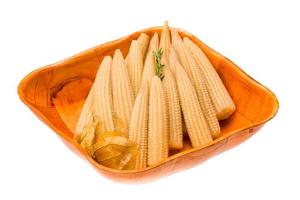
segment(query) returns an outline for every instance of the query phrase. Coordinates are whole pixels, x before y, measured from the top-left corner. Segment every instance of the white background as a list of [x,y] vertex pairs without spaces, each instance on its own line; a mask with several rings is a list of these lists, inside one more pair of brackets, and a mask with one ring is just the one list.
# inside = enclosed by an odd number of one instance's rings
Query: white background
[[[1,71],[0,82],[1,100],[0,119],[0,199],[108,199],[206,199],[299,199],[300,179],[299,155],[300,151],[299,110],[299,85],[300,15],[300,8],[296,1],[192,1],[188,0],[178,1],[151,0],[147,1],[81,1],[35,1],[31,0],[21,1],[6,0],[0,2],[0,67]],[[17,97],[17,85],[26,74],[39,67],[59,60],[101,43],[115,39],[140,29],[163,24],[165,19],[169,20],[170,25],[182,28],[194,34],[209,45],[235,62],[250,75],[274,91],[280,102],[279,114],[251,139],[239,146],[210,160],[199,166],[147,184],[131,185],[116,183],[101,176],[87,163],[71,152],[45,124],[41,123]]]

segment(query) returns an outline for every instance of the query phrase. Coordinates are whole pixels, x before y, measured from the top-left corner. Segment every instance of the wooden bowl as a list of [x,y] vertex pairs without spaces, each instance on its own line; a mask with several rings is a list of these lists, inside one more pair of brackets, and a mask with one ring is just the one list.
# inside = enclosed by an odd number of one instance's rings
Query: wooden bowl
[[[232,62],[212,49],[188,32],[178,29],[181,35],[189,38],[199,46],[206,54],[219,74],[233,99],[238,110],[228,119],[221,122],[221,136],[211,143],[200,148],[192,148],[188,139],[185,139],[184,149],[179,152],[172,152],[171,156],[166,160],[153,166],[140,170],[136,170],[122,171],[108,168],[99,164],[90,157],[78,144],[74,142],[72,130],[74,127],[82,105],[86,97],[100,63],[105,55],[112,55],[115,49],[119,48],[125,56],[128,51],[131,40],[135,39],[143,32],[151,35],[155,32],[161,33],[162,27],[152,27],[131,34],[123,38],[106,43],[84,51],[69,58],[33,71],[24,78],[19,85],[18,92],[20,99],[45,123],[54,130],[57,134],[68,147],[90,163],[102,174],[115,180],[124,181],[143,181],[165,176],[180,170],[186,169],[201,163],[213,156],[232,148],[246,140],[259,130],[264,124],[275,116],[279,108],[279,104],[275,95],[268,89],[253,79]],[[65,114],[61,117],[58,113],[55,105],[60,105],[58,110]]]

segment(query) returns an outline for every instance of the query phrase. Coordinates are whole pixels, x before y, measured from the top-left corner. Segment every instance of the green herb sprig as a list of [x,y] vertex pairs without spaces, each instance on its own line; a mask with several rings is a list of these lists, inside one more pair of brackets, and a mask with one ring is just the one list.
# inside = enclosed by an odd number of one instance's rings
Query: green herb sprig
[[161,48],[156,51],[154,51],[152,52],[155,59],[156,64],[155,71],[155,75],[159,77],[162,80],[164,77],[163,72],[163,68],[165,65],[161,63],[161,59],[163,54],[163,49]]

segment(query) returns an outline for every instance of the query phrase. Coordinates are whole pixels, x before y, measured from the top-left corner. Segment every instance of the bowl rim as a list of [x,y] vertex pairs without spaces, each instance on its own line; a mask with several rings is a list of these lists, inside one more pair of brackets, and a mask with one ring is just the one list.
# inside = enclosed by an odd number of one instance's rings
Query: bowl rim
[[72,59],[76,57],[84,54],[90,51],[124,41],[132,36],[140,34],[144,32],[155,31],[161,31],[164,26],[155,26],[153,27],[145,28],[122,37],[118,39],[114,40],[92,47],[61,60],[45,66],[36,69],[27,74],[20,82],[17,89],[18,96],[23,103],[30,108],[36,111],[35,114],[39,113],[38,117],[40,117],[46,122],[49,127],[53,129],[56,134],[64,139],[78,151],[80,152],[81,156],[87,160],[95,167],[102,170],[120,174],[131,174],[149,171],[159,167],[160,166],[173,161],[177,158],[212,146],[222,142],[226,142],[227,139],[232,136],[239,133],[264,124],[274,118],[278,112],[279,108],[279,102],[275,94],[268,88],[253,78],[249,75],[237,65],[229,59],[207,45],[199,39],[194,35],[180,28],[170,27],[177,30],[181,33],[184,33],[187,37],[192,38],[198,42],[202,44],[211,51],[219,56],[224,59],[242,75],[267,92],[272,96],[274,103],[273,109],[267,117],[252,124],[245,128],[244,127],[228,133],[228,134],[221,136],[209,143],[200,147],[188,149],[182,152],[180,152],[168,157],[167,159],[156,164],[142,169],[127,170],[123,170],[113,169],[102,165],[96,162],[84,149],[71,138],[65,135],[64,132],[55,127],[47,118],[48,117],[43,114],[36,108],[37,104],[33,104],[27,100],[24,92],[24,88],[29,81],[36,76],[43,70],[57,67],[59,64]]

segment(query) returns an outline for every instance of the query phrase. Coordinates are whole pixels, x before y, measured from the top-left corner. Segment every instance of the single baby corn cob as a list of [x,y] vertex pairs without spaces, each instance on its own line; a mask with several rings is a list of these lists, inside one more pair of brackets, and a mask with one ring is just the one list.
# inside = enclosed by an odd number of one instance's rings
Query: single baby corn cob
[[141,33],[137,40],[138,44],[139,43],[142,53],[143,57],[145,57],[148,47],[149,41],[150,39],[148,35],[144,33]]
[[185,72],[178,59],[177,56],[172,48],[170,48],[169,55],[169,63],[171,67],[175,72],[175,77],[178,89],[179,96],[180,102],[184,117],[184,119],[191,142],[193,147],[198,147],[206,144],[212,141],[212,139],[209,128],[207,124],[203,113],[199,104],[196,91],[186,72]]
[[133,92],[131,86],[129,77],[126,65],[122,54],[120,50],[118,49],[117,49],[114,54],[112,65],[111,73],[113,104],[113,111],[117,118],[121,119],[128,129],[131,114],[134,101],[133,96]]
[[86,124],[88,124],[92,122],[94,106],[93,107],[94,99],[94,84],[91,88],[87,97],[80,113],[80,115],[76,125],[75,133],[79,135],[80,133],[81,135]]
[[169,131],[169,148],[172,149],[181,149],[183,146],[183,135],[182,122],[181,111],[178,93],[176,83],[172,73],[169,68],[165,65],[164,70],[163,87],[165,94],[167,107]]
[[171,29],[172,45],[181,64],[184,69],[188,75],[191,80],[193,84],[195,84],[193,78],[193,73],[191,67],[189,67],[193,64],[188,62],[190,61],[187,57],[187,53],[185,48],[184,50],[184,45],[180,36],[176,30],[175,29]]
[[163,51],[161,62],[165,65],[164,70],[164,74],[163,85],[167,100],[167,106],[169,121],[169,149],[181,149],[183,146],[182,120],[179,100],[177,88],[175,80],[171,71],[170,71],[168,59],[169,55],[169,49],[171,46],[170,30],[169,29],[168,23],[166,20],[162,31],[160,43],[160,47]]
[[[169,47],[168,56],[169,54],[169,60],[168,58],[169,62],[172,58],[172,60],[177,59],[175,60],[179,62],[178,57],[175,50],[172,45]],[[170,63],[170,61],[168,66],[173,74],[174,74],[174,78],[175,77],[176,71],[176,65],[174,65],[174,61],[171,65]]]
[[152,38],[150,42],[144,65],[143,73],[142,78],[142,85],[148,84],[149,86],[151,83],[152,79],[155,74],[155,59],[153,55],[153,51],[157,51],[159,42],[159,37],[157,33],[155,33]]
[[98,70],[95,81],[94,86],[95,100],[94,98],[95,104],[95,115],[99,118],[101,122],[103,122],[105,132],[106,131],[114,131],[114,126],[112,114],[112,109],[111,78],[110,76],[111,72],[111,66],[112,58],[109,56],[105,56],[103,59],[101,64]]
[[[139,43],[143,58],[146,56],[148,46],[149,40],[150,40],[148,35],[144,33],[141,33],[137,40],[138,44]],[[128,57],[129,59],[128,54],[125,59],[125,63],[128,64]]]
[[135,169],[145,168],[147,164],[147,154],[148,148],[147,150],[148,129],[147,131],[148,120],[149,104],[148,106],[149,90],[148,85],[144,85],[139,91],[134,104],[131,117],[129,129],[129,139],[137,144],[139,149],[135,165]]
[[188,38],[184,38],[184,44],[189,48],[192,55],[205,76],[210,95],[216,111],[218,119],[220,120],[228,118],[235,110],[235,106],[233,101],[225,87],[221,79],[209,60],[201,49],[189,39]]
[[164,160],[168,157],[168,126],[166,102],[165,96],[161,80],[158,76],[154,76],[151,84],[149,100],[149,121],[148,144],[148,165],[152,165]]
[[211,133],[214,138],[218,137],[220,134],[220,128],[219,124],[213,104],[208,91],[206,80],[200,68],[195,61],[190,51],[183,42],[176,30],[172,30],[172,41],[174,41],[176,47],[176,51],[180,61],[185,70],[188,72],[189,77],[192,81],[197,93],[197,95],[201,108],[205,115],[206,120],[209,126]]
[[142,52],[140,46],[136,40],[133,40],[131,44],[128,56],[128,69],[131,85],[133,89],[134,98],[135,98],[139,89],[141,85],[142,76],[143,66],[143,59]]
[[171,41],[170,32],[167,20],[164,24],[164,25],[161,36],[160,41],[160,47],[163,51],[164,52],[162,58],[162,63],[166,65],[167,67],[168,65],[168,55],[169,49],[171,45]]

